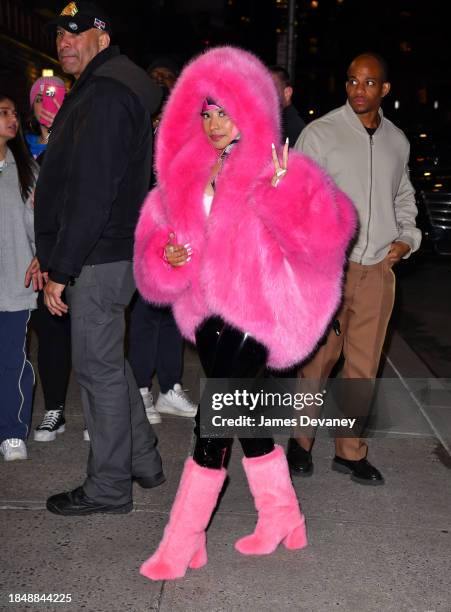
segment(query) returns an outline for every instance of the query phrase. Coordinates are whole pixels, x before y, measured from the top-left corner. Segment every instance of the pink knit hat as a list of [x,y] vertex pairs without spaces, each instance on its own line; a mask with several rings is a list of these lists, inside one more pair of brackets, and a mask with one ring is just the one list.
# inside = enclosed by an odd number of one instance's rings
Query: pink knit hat
[[53,77],[41,77],[35,81],[30,91],[30,107],[32,107],[35,99],[38,93],[43,93],[46,87],[51,86],[65,87],[64,82],[60,78],[52,76]]

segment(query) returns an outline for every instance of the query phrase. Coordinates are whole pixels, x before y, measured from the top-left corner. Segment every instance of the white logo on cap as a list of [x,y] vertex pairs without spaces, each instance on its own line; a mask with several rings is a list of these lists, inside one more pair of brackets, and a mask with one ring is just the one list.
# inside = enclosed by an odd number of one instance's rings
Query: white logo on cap
[[78,25],[74,22],[69,22],[68,25],[69,28],[74,31],[78,30]]

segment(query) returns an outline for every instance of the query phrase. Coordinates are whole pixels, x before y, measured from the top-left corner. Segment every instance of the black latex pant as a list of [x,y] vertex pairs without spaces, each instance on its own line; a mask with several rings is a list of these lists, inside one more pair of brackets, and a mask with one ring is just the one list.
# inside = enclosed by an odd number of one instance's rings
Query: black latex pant
[[[229,326],[219,317],[212,317],[203,322],[196,332],[196,344],[201,363],[208,378],[255,378],[265,367],[267,356],[267,350],[247,334]],[[194,460],[201,466],[218,469],[223,466],[224,459],[232,444],[234,438],[201,438],[199,426],[199,411],[197,412],[195,425],[196,443],[193,455]],[[272,438],[239,438],[245,457],[257,457],[271,452],[274,448],[274,442]]]

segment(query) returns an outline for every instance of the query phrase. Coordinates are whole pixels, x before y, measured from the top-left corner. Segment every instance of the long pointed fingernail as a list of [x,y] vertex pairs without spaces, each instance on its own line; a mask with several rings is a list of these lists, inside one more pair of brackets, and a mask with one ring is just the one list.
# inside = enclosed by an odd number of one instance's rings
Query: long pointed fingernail
[[289,139],[287,136],[285,143],[288,144],[289,144]]
[[191,259],[191,257],[188,257],[186,260],[188,263]]
[[274,143],[271,143],[272,148],[275,149],[275,147]]

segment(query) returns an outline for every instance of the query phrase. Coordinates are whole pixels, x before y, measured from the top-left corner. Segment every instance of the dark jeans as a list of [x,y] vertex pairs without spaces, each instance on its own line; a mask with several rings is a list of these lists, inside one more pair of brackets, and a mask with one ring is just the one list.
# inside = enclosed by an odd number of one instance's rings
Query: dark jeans
[[[264,370],[267,357],[267,351],[264,347],[247,334],[228,325],[219,317],[210,317],[196,331],[196,344],[201,363],[208,378],[254,378]],[[213,468],[220,468],[232,444],[233,438],[201,438],[199,427],[199,410],[196,416],[195,434],[197,438],[193,456],[194,460],[201,466]],[[274,448],[274,442],[272,438],[239,438],[245,457],[257,457],[271,452]]]
[[131,306],[130,329],[129,360],[139,388],[151,386],[151,379],[156,370],[161,392],[166,393],[181,381],[183,360],[183,340],[176,324],[170,308],[159,308],[146,303],[138,293],[134,297]]
[[[38,368],[44,396],[46,410],[60,409],[64,407],[70,373],[71,367],[71,341],[70,318],[69,313],[60,317],[52,315],[44,304],[42,290],[38,296],[37,309],[32,312],[31,323],[38,337]],[[63,293],[63,302],[66,299]]]
[[30,310],[22,310],[13,312],[0,311],[0,443],[9,438],[27,439],[31,420],[31,413],[34,379],[33,368],[27,359],[25,351],[26,345],[27,326],[30,316]]

